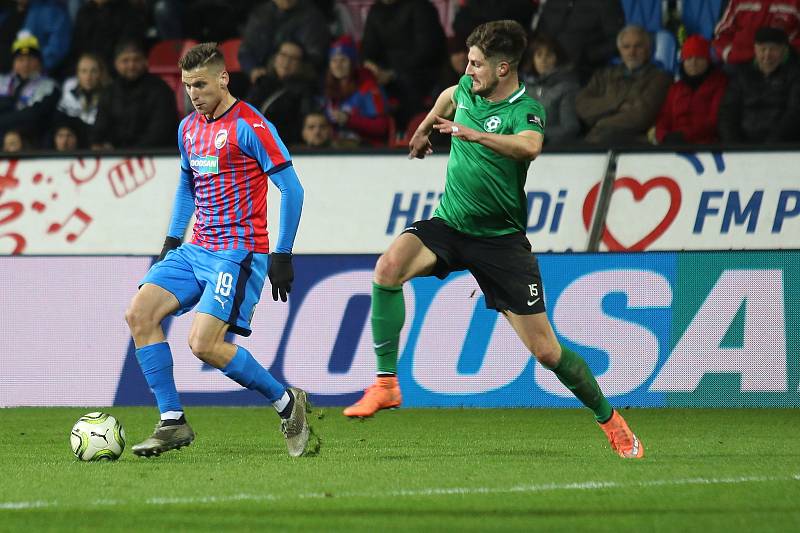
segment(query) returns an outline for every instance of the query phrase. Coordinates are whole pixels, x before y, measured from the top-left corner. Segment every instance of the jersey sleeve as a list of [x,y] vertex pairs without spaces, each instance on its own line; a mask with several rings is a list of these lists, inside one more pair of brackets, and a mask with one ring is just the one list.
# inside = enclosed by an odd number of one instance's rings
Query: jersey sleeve
[[190,219],[194,211],[194,182],[193,174],[190,168],[188,155],[186,152],[183,142],[184,129],[186,121],[185,118],[178,127],[178,146],[180,154],[180,174],[173,205],[173,209],[167,234],[169,236],[182,239],[185,233]]
[[546,113],[544,107],[532,99],[529,104],[524,105],[515,113],[514,130],[515,134],[525,131],[534,131],[544,135],[546,120]]
[[291,253],[300,219],[304,197],[304,191],[294,170],[289,153],[272,124],[259,116],[253,120],[238,119],[237,130],[240,148],[245,154],[257,160],[263,170],[281,193],[279,238],[273,252],[284,253]]
[[240,118],[237,125],[237,134],[239,146],[243,153],[257,161],[265,173],[269,175],[278,172],[291,164],[291,159],[288,151],[275,128],[268,120],[259,118],[248,120]]

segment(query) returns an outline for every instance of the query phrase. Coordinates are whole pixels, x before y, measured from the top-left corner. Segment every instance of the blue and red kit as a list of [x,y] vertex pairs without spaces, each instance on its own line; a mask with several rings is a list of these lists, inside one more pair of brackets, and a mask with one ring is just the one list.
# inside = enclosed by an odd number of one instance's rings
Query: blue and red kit
[[[183,119],[178,129],[178,144],[181,156],[181,173],[167,235],[181,239],[193,213],[196,217],[191,241],[169,252],[164,259],[152,267],[142,282],[155,284],[174,294],[181,306],[176,315],[184,314],[199,303],[197,310],[215,316],[228,323],[232,332],[247,335],[254,308],[260,297],[267,271],[269,252],[291,253],[301,214],[304,192],[292,165],[291,157],[273,125],[249,104],[237,100],[225,113],[215,119],[209,119],[195,111]],[[267,205],[268,179],[281,191],[279,238],[271,250],[267,222]]]

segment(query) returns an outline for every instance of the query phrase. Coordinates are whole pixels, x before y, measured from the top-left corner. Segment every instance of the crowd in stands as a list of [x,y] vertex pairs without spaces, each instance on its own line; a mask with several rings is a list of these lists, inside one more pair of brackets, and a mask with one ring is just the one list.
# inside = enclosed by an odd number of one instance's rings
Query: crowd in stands
[[[528,93],[543,104],[547,113],[545,141],[548,146],[599,146],[793,143],[800,139],[800,0],[411,0],[0,0],[0,130],[4,152],[172,148],[178,119],[192,110],[181,84],[175,59],[195,42],[220,42],[230,72],[232,93],[260,110],[278,129],[286,145],[317,150],[404,146],[440,91],[457,83],[467,64],[466,36],[480,23],[513,18],[529,30],[529,48],[518,70]],[[159,54],[172,49],[175,57],[165,63]],[[434,135],[432,141],[447,146],[448,136]]]

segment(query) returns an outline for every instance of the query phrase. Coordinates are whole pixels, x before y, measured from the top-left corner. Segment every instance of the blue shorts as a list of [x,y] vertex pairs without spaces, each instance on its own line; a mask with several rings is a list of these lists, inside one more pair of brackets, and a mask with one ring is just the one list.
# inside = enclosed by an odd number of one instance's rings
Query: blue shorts
[[243,336],[250,336],[250,323],[264,285],[268,263],[268,254],[256,253],[245,250],[222,250],[213,252],[195,244],[185,243],[176,249],[169,251],[165,258],[152,266],[140,284],[151,283],[168,291],[176,297],[181,307],[173,315],[178,316],[189,311],[197,305],[197,311],[212,315],[229,324],[231,332]]

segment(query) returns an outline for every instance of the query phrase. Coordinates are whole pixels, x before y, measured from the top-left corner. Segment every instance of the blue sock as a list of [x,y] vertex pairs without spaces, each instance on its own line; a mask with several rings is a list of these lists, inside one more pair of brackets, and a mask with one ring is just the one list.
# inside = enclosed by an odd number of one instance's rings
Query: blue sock
[[221,369],[226,376],[248,389],[258,391],[267,398],[270,402],[274,402],[281,398],[286,389],[283,385],[278,382],[267,370],[260,365],[250,352],[240,346],[237,346],[237,352],[228,365]]
[[171,411],[182,411],[183,409],[180,402],[173,375],[173,363],[171,351],[167,341],[142,347],[136,350],[136,356],[145,378],[156,399],[160,413]]

